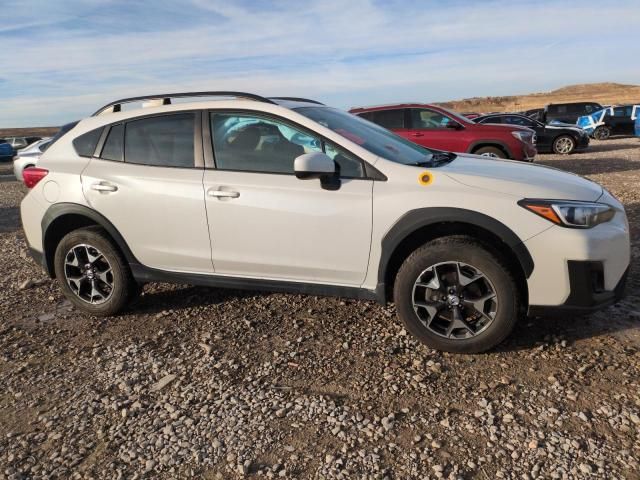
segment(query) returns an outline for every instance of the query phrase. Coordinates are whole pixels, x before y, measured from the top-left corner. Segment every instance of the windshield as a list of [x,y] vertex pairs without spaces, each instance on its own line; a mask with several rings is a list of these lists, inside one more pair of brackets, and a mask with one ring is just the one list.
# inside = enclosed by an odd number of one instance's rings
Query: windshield
[[373,123],[351,114],[337,109],[326,107],[301,107],[294,110],[299,113],[319,123],[357,144],[376,155],[397,163],[406,164],[420,164],[431,161],[434,152],[411,142]]

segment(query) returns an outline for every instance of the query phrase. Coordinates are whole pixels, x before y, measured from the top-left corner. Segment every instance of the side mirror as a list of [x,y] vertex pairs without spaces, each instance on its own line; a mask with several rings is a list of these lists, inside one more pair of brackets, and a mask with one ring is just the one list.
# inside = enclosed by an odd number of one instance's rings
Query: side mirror
[[330,157],[323,153],[319,152],[312,152],[303,154],[295,158],[294,163],[294,168],[295,174],[298,179],[308,179],[328,177],[333,176],[336,170],[334,161]]
[[463,129],[464,127],[460,124],[454,121],[452,121],[446,124],[446,128],[450,129],[459,130]]
[[328,156],[321,152],[311,152],[296,157],[294,161],[294,170],[295,174],[298,179],[307,179],[320,178],[321,187],[326,190],[338,190],[341,185],[340,174],[336,167],[336,163]]

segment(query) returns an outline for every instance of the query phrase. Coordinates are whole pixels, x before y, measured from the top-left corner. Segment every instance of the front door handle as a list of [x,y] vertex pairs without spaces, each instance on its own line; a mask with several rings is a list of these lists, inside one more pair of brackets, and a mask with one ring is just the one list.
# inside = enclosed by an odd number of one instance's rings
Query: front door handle
[[415,137],[421,137],[425,135],[422,133],[413,133],[411,134],[410,135],[410,136]]
[[212,197],[225,198],[238,198],[240,195],[240,193],[235,191],[212,190],[211,190],[208,190],[208,195]]
[[106,182],[99,182],[91,185],[91,189],[100,192],[104,192],[106,193],[111,192],[115,192],[119,189],[118,188],[117,186]]

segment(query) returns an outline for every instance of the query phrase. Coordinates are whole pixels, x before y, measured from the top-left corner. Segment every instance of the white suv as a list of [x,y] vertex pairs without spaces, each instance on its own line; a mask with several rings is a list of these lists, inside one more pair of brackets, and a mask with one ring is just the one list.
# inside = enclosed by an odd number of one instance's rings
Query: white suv
[[[501,343],[522,314],[583,313],[612,304],[621,297],[630,260],[629,229],[623,205],[597,183],[547,167],[425,149],[363,119],[308,99],[270,98],[235,92],[199,92],[124,99],[111,103],[73,127],[46,150],[37,168],[25,170],[25,183],[32,188],[21,204],[22,221],[31,252],[51,276],[57,278],[66,296],[81,309],[94,315],[111,315],[121,310],[145,282],[157,281],[338,296],[394,302],[400,318],[411,333],[431,347],[455,352],[480,352]],[[170,103],[175,97],[210,97],[190,103]],[[144,109],[121,108],[145,100]]]

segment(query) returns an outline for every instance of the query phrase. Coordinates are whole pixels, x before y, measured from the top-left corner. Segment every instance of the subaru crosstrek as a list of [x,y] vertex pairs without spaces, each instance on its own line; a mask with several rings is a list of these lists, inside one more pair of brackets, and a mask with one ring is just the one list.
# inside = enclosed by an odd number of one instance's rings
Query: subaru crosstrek
[[[112,315],[123,309],[144,283],[155,281],[338,296],[394,302],[399,317],[410,332],[430,347],[457,352],[479,352],[495,346],[509,334],[518,318],[526,314],[583,313],[612,304],[621,297],[630,260],[629,227],[622,204],[598,184],[569,173],[530,164],[428,150],[368,121],[308,99],[268,98],[236,92],[202,92],[120,100],[106,106],[68,131],[44,152],[37,167],[25,170],[24,182],[32,188],[21,203],[21,216],[31,252],[76,306],[93,315]],[[170,97],[210,96],[190,103],[170,103]],[[121,105],[151,98],[143,109],[123,109]]]

